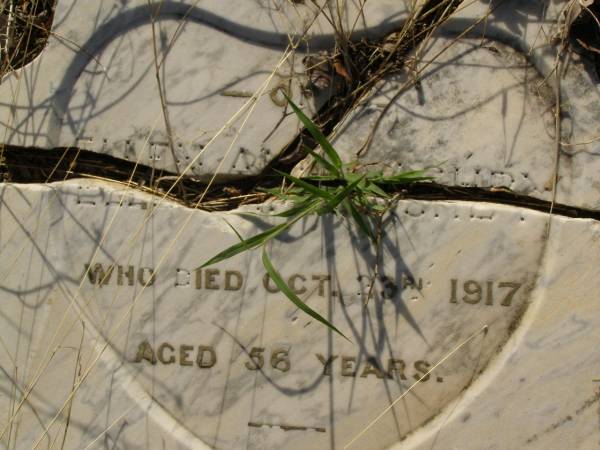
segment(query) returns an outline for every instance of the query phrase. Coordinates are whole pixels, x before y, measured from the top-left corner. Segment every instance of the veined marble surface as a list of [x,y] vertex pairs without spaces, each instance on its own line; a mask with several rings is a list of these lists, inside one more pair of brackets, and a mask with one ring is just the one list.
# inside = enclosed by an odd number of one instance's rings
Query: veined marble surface
[[[352,342],[345,341],[302,313],[266,283],[258,252],[247,253],[198,272],[200,264],[237,239],[226,221],[247,237],[266,227],[276,203],[244,209],[259,214],[211,213],[188,209],[112,185],[73,181],[50,185],[0,186],[0,298],[2,302],[0,363],[5,375],[1,381],[2,442],[21,448],[66,444],[64,448],[94,448],[110,445],[125,448],[176,448],[257,449],[344,448],[395,399],[406,393],[400,402],[348,447],[377,450],[394,446],[477,448],[490,445],[499,448],[585,448],[597,438],[598,354],[597,246],[600,228],[594,221],[553,217],[549,231],[547,214],[490,203],[401,201],[386,224],[380,274],[366,310],[362,305],[375,264],[373,249],[345,220],[326,217],[300,222],[267,249],[280,273],[312,307],[330,319]],[[447,356],[425,380],[417,381]]]
[[600,301],[598,297],[599,268],[596,263],[600,234],[598,222],[587,220],[561,219],[554,217],[538,280],[530,298],[531,304],[503,351],[475,383],[468,390],[433,421],[392,450],[444,448],[479,449],[483,448],[582,449],[597,448],[600,443],[600,358],[596,343],[600,342]]
[[[357,2],[348,2],[338,11],[336,2],[253,1],[154,1],[151,8],[145,0],[118,2],[110,0],[58,0],[49,44],[36,59],[27,66],[7,75],[0,86],[0,144],[46,148],[74,147],[107,154],[153,167],[205,179],[258,174],[299,132],[299,122],[286,106],[285,95],[290,96],[311,115],[327,96],[327,92],[311,97],[302,60],[307,54],[334,48],[334,32],[325,15],[355,31],[354,37],[381,36],[400,25],[412,10],[412,2],[393,0],[369,2],[363,10]],[[298,48],[289,52],[290,37]]]
[[[405,74],[387,78],[339,125],[334,144],[347,160],[357,158],[359,162],[378,166],[392,173],[428,167],[438,183],[447,185],[482,187],[506,187],[517,193],[548,201],[552,200],[558,153],[555,139],[561,142],[558,166],[556,202],[588,209],[600,209],[600,188],[596,176],[600,168],[600,125],[600,84],[593,70],[576,52],[568,51],[561,66],[560,98],[562,119],[558,139],[555,129],[556,84],[554,70],[558,48],[555,39],[559,32],[558,24],[567,1],[544,2],[507,1],[497,5],[484,1],[465,2],[425,45],[409,57]],[[365,146],[374,128],[371,145]],[[415,78],[421,82],[415,87]]]

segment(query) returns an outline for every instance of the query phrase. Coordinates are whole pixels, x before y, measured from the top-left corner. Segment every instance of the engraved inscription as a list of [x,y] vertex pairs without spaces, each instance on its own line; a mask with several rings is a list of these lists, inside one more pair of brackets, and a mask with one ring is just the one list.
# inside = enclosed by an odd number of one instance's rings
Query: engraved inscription
[[481,303],[492,307],[498,299],[501,306],[510,307],[522,284],[517,282],[501,282],[487,281],[484,283],[473,280],[467,280],[461,283],[456,279],[450,279],[450,303],[464,303],[474,305]]
[[[425,360],[418,360],[413,363],[407,363],[404,359],[392,358],[382,360],[369,356],[330,355],[326,356],[316,352],[315,356],[322,370],[322,375],[328,377],[339,377],[362,379],[390,379],[407,382],[408,378],[423,382],[429,381],[430,377],[427,373],[433,365]],[[138,363],[146,362],[152,365],[166,365],[177,364],[183,367],[197,367],[201,369],[210,369],[218,363],[217,353],[212,346],[183,344],[176,345],[166,342],[162,343],[155,348],[145,339],[138,345],[133,362]],[[292,369],[291,348],[286,345],[269,350],[264,347],[252,347],[247,353],[248,360],[244,362],[245,368],[250,371],[261,371],[267,368],[285,373]],[[444,378],[438,377],[437,381],[442,382]]]
[[168,365],[177,363],[181,366],[196,366],[201,369],[208,369],[213,367],[217,362],[217,355],[213,347],[201,345],[197,346],[186,344],[182,344],[177,347],[167,342],[159,344],[156,348],[156,352],[149,342],[146,340],[139,344],[136,355],[132,362],[140,363],[144,360],[153,365],[159,363],[163,365]]
[[[205,269],[199,269],[195,270],[195,289],[220,290],[237,291],[242,288],[244,280],[240,271],[236,270],[228,270],[222,271],[216,268],[209,268]],[[189,272],[178,268],[178,272]],[[175,284],[178,286],[181,284]]]
[[[401,381],[405,381],[410,377],[415,380],[427,381],[431,377],[427,373],[430,369],[432,365],[428,361],[422,360],[415,361],[413,364],[407,364],[404,360],[395,358],[389,358],[386,363],[373,357],[362,357],[342,355],[330,355],[326,357],[316,352],[315,356],[322,366],[322,374],[329,377],[339,375],[352,378],[393,379]],[[442,382],[443,378],[438,378],[437,381]]]
[[[289,349],[283,348],[277,348],[272,351],[270,358],[270,366],[274,369],[278,370],[282,372],[286,372],[290,370],[291,365],[289,357]],[[250,361],[245,362],[245,367],[249,370],[258,370],[262,369],[265,363],[265,358],[264,356],[265,348],[261,347],[253,347],[248,354]]]
[[[332,290],[334,283],[331,274],[320,274],[293,273],[283,278],[296,295],[310,295],[315,294],[321,297],[340,297],[345,305],[353,304],[357,292],[359,297],[364,297],[374,292],[383,299],[390,300],[401,298],[404,291],[408,289],[412,290],[415,299],[424,295],[423,291],[432,286],[431,281],[404,273],[396,279],[385,276],[377,279],[378,289],[371,289],[372,276],[358,275],[356,279],[358,285],[353,289],[352,285],[339,292]],[[456,304],[499,306],[510,307],[521,290],[522,283],[514,281],[475,280],[475,279],[460,280],[453,278],[450,282],[450,292],[449,303]],[[235,292],[242,290],[246,281],[241,270],[214,268],[198,268],[192,271],[181,268],[176,268],[174,286],[180,288],[192,287],[198,290]],[[155,283],[157,275],[152,267],[137,267],[130,265],[105,265],[96,262],[94,265],[84,264],[85,275],[90,283],[100,287],[113,283],[119,286],[150,285]],[[269,295],[279,293],[279,289],[265,272],[260,284]]]
[[[118,265],[112,265],[104,266],[100,263],[97,263],[92,266],[85,264],[84,269],[90,283],[101,287],[115,282],[115,278],[117,285],[121,286],[125,285],[132,286],[137,282],[141,285],[152,285],[155,281],[155,273],[153,268],[143,267],[136,268],[131,265],[126,266]],[[112,278],[116,268],[117,276]]]
[[[324,377],[343,379],[349,378],[357,380],[395,380],[399,382],[409,382],[414,381],[427,382],[432,378],[427,372],[434,366],[425,358],[410,361],[396,357],[383,358],[362,354],[328,354],[314,353],[316,368]],[[219,360],[216,350],[211,346],[186,343],[175,344],[167,342],[158,343],[155,347],[146,340],[138,344],[133,362],[154,365],[177,365],[183,368],[194,367],[201,369],[209,369],[217,365]],[[464,279],[451,278],[449,301],[442,298],[438,300],[455,305],[513,306],[523,284],[517,281]],[[209,291],[235,292],[243,289],[246,281],[242,270],[212,267],[193,270],[178,268],[175,273],[175,287]],[[86,265],[86,276],[92,285],[103,286],[112,283],[121,286],[133,286],[137,283],[153,283],[156,277],[153,268],[118,265],[108,265],[96,264],[92,267]],[[240,364],[248,371],[290,372],[294,367],[293,355],[290,346],[271,347],[255,346],[247,349]],[[345,293],[332,290],[337,285],[330,274],[293,273],[283,275],[284,279],[297,295],[316,295],[344,300]],[[375,292],[383,299],[390,300],[401,298],[404,292],[410,289],[410,295],[421,295],[433,284],[428,280],[403,273],[395,278],[385,276],[377,279]],[[258,286],[268,294],[277,294],[279,290],[267,273],[259,277]],[[373,278],[358,274],[355,292],[370,292]],[[434,380],[441,384],[443,378],[437,375]]]

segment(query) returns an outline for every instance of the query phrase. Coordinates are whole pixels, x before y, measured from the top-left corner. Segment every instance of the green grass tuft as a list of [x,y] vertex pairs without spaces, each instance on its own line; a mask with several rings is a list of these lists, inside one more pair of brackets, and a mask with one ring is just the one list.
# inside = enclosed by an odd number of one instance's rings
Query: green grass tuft
[[274,267],[266,251],[265,244],[276,238],[300,220],[311,215],[338,214],[345,210],[355,223],[357,227],[374,245],[378,245],[378,229],[374,224],[372,218],[380,218],[392,207],[383,205],[379,199],[389,200],[390,196],[386,193],[385,188],[422,181],[431,180],[425,174],[425,170],[405,172],[391,176],[384,176],[380,170],[363,173],[355,172],[356,164],[344,164],[338,153],[312,120],[305,115],[292,100],[286,97],[291,107],[307,130],[323,150],[323,157],[311,149],[307,150],[313,157],[317,165],[325,171],[327,175],[311,176],[299,178],[283,172],[277,172],[293,185],[287,189],[271,189],[266,192],[292,203],[292,207],[276,215],[287,220],[247,239],[243,239],[234,228],[235,233],[240,238],[240,242],[224,250],[204,263],[201,267],[215,264],[245,251],[262,247],[262,263],[272,280],[286,297],[301,310],[333,331],[347,339],[334,325],[303,302],[285,282]]

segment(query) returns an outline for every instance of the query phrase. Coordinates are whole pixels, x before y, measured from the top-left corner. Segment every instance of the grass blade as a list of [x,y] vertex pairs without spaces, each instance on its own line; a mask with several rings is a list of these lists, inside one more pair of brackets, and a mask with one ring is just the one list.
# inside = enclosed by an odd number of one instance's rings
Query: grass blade
[[242,242],[244,242],[244,240],[242,236],[240,234],[235,228],[234,226],[229,223],[230,222],[225,219],[223,219],[228,226],[229,226],[239,239]]
[[272,195],[280,199],[288,201],[293,201],[295,202],[305,200],[307,196],[304,195],[304,191],[299,188],[294,188],[284,191],[279,188],[257,188],[258,191],[267,193]]
[[289,97],[285,96],[288,102],[307,130],[322,148],[333,165],[339,170],[342,168],[342,162],[338,154],[333,147],[311,119],[308,118]]
[[291,224],[289,221],[273,227],[262,233],[256,235],[239,243],[229,247],[218,254],[201,265],[199,269],[219,262],[232,257],[242,252],[256,248],[262,245],[268,241],[274,238],[279,234],[288,228]]
[[316,203],[320,201],[319,199],[310,198],[294,206],[289,209],[274,215],[277,217],[283,217],[287,218],[292,217],[299,215],[304,215],[308,214],[312,211],[312,207],[316,205]]
[[367,237],[373,241],[375,241],[375,235],[372,230],[364,216],[359,213],[355,206],[347,197],[344,201],[344,205],[354,220],[357,224],[359,228]]
[[323,167],[332,175],[337,178],[341,177],[340,171],[331,163],[312,150],[306,147],[307,152]]
[[410,183],[418,181],[426,181],[431,180],[434,178],[429,176],[425,176],[426,170],[415,170],[401,173],[393,176],[383,177],[374,178],[372,181],[379,184],[395,184]]
[[332,195],[327,191],[316,186],[301,179],[295,177],[289,174],[275,170],[278,173],[283,176],[290,181],[299,186],[303,188],[307,191],[313,194],[326,200],[332,199]]
[[338,181],[341,179],[340,178],[336,176],[326,175],[310,175],[302,177],[303,180],[308,181],[318,181],[316,182],[323,181],[330,181],[328,182],[334,181]]
[[284,281],[280,275],[273,266],[266,252],[266,248],[263,248],[262,259],[263,264],[268,274],[275,284],[288,299],[304,312],[316,320],[323,324],[349,341],[350,340],[331,323],[303,302]]
[[347,185],[334,196],[325,204],[323,209],[321,213],[333,211],[344,199],[348,197],[358,184],[364,180],[364,176],[360,176],[351,183]]
[[373,182],[369,182],[366,187],[365,190],[366,190],[377,196],[384,198],[389,198],[388,194],[384,191],[376,184]]

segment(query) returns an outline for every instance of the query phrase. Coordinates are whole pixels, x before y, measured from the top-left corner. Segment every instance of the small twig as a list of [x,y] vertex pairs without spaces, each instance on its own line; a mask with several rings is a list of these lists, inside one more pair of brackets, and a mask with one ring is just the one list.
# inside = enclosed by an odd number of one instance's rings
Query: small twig
[[[406,89],[414,84],[414,80],[409,80],[401,86],[388,102],[375,121],[375,123],[365,141],[356,154],[358,157],[369,149],[375,134],[381,122],[391,107],[400,96],[404,94]],[[420,69],[416,70],[416,75],[418,76],[441,55],[447,51],[452,46],[470,32],[482,22],[486,20],[489,16],[501,3],[490,9],[484,16],[480,18],[457,36],[447,45],[431,58],[431,60],[425,63]],[[447,20],[449,16],[440,19],[439,24]]]
[[[71,389],[74,390],[78,374],[81,371],[77,369],[81,366],[80,365],[81,351],[83,344],[85,333],[85,323],[86,322],[82,321],[82,332],[81,339],[76,358]],[[73,405],[73,399],[71,399],[67,412],[67,418],[66,422],[61,446],[61,450],[64,450],[66,440],[71,418],[71,414]]]
[[570,147],[586,145],[596,142],[600,140],[600,136],[596,136],[590,140],[582,142],[574,143],[572,143],[560,142],[560,145],[564,147]]
[[[156,40],[157,39],[156,32],[156,19],[160,11],[160,7],[162,6],[162,0],[161,3],[151,17],[151,23],[153,47],[155,71],[155,76],[161,104],[161,108],[165,125],[167,137],[177,175],[180,175],[180,170],[175,152],[175,147],[173,138],[172,127],[170,122],[163,84],[160,75],[160,71],[162,60],[159,64],[158,52]],[[148,0],[149,7],[152,8],[151,0]],[[183,185],[179,183],[179,189],[183,189]],[[166,58],[165,54],[162,61]],[[181,193],[185,195],[185,191]]]
[[580,5],[592,16],[592,17],[600,29],[600,20],[589,7],[583,4]]
[[598,49],[592,46],[587,44],[580,39],[578,37],[576,40],[579,45],[585,49],[591,52],[593,52],[599,54],[600,54],[600,49]]
[[570,23],[568,23],[562,33],[560,42],[557,50],[555,66],[553,69],[555,80],[554,94],[555,94],[554,120],[555,132],[554,140],[555,144],[555,162],[553,175],[552,194],[551,203],[549,211],[549,218],[547,228],[547,237],[548,239],[551,225],[551,219],[557,195],[557,186],[559,178],[559,170],[561,150],[562,150],[561,141],[562,126],[561,125],[561,88],[562,60],[567,48],[567,40],[569,35]]
[[364,301],[364,307],[367,307],[370,299],[371,299],[376,281],[379,274],[381,253],[381,242],[383,223],[383,216],[379,216],[377,220],[375,238],[374,247],[375,245],[375,259],[374,272],[372,277],[371,277],[369,289],[367,296]]
[[428,371],[416,381],[387,407],[358,434],[347,443],[343,448],[346,450],[356,442],[361,437],[391,409],[401,400],[409,394],[414,388],[416,386],[447,360],[452,357],[455,353],[482,333],[486,334],[489,326],[485,325],[484,326],[461,343],[439,361]]
[[[10,67],[10,50],[13,45],[14,10],[14,0],[9,0],[8,13],[5,37],[3,41],[4,46],[0,41],[0,82],[2,78],[5,70]],[[2,5],[2,11],[3,13],[6,6]]]
[[220,93],[221,96],[231,97],[248,98],[253,97],[254,93],[250,91],[234,90],[225,90]]

